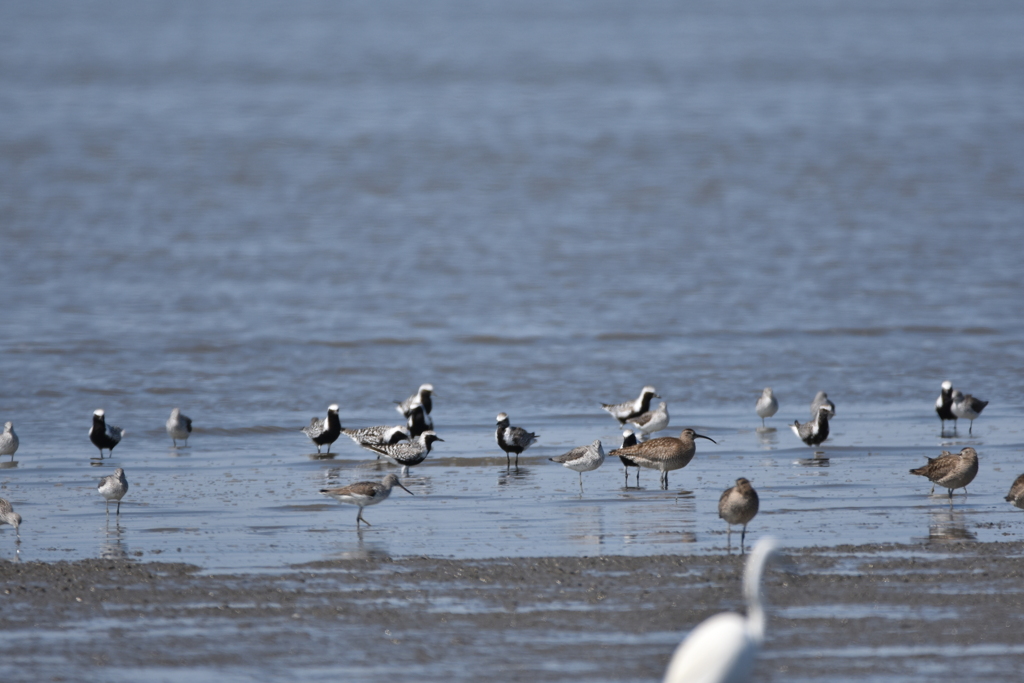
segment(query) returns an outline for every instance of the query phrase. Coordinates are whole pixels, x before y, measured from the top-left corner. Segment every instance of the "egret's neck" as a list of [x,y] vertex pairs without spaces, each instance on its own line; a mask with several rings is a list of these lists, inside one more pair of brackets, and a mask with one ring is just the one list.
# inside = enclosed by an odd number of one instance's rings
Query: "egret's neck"
[[775,551],[776,547],[774,542],[759,542],[754,548],[748,560],[744,577],[744,595],[746,599],[748,608],[748,626],[751,637],[759,644],[763,639],[766,620],[760,593],[760,586],[763,573],[768,559]]

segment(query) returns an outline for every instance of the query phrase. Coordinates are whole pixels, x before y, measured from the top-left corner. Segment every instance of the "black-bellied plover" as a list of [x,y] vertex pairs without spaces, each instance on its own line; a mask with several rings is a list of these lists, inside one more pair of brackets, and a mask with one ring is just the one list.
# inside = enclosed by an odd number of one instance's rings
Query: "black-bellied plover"
[[309,425],[300,430],[307,435],[316,446],[319,455],[322,445],[327,445],[330,454],[330,447],[341,433],[342,428],[338,414],[339,408],[338,404],[333,404],[328,407],[326,418],[313,417]]
[[972,434],[973,424],[973,420],[978,417],[989,402],[978,399],[969,394],[965,395],[958,390],[954,390],[952,396],[952,403],[951,410],[957,418],[970,420],[969,434]]
[[[637,486],[639,486],[639,474],[642,467],[627,456],[619,455],[620,460],[624,466],[625,474],[625,483],[628,487],[628,467],[637,467]],[[622,434],[623,440],[620,449],[616,450],[621,450],[637,444],[638,440],[635,434],[630,430],[624,430]]]
[[702,438],[717,443],[709,437],[698,434],[692,429],[687,428],[681,431],[680,437],[664,437],[652,439],[632,446],[611,451],[610,455],[629,458],[634,462],[643,467],[660,470],[661,474],[661,483],[663,488],[668,488],[668,472],[685,467],[692,459],[696,451],[695,438]]
[[937,399],[935,405],[935,409],[940,419],[941,423],[940,431],[944,432],[944,422],[951,419],[954,423],[954,433],[956,430],[956,424],[957,416],[952,412],[953,394],[953,385],[949,380],[942,382],[940,395]]
[[928,458],[928,463],[922,467],[910,470],[911,474],[924,476],[936,485],[947,488],[950,501],[955,489],[964,488],[965,494],[967,485],[971,483],[977,474],[978,470],[978,455],[974,448],[964,447],[958,455],[944,451],[938,458]]
[[754,546],[746,564],[743,580],[743,591],[747,604],[747,612],[745,617],[735,613],[722,613],[714,615],[696,626],[675,650],[663,679],[663,683],[693,683],[697,681],[709,683],[744,683],[749,681],[760,646],[764,639],[766,620],[760,594],[761,579],[768,559],[777,552],[778,544],[772,538],[763,538]]
[[372,527],[369,522],[362,518],[362,509],[367,506],[374,505],[382,502],[388,498],[394,486],[398,486],[411,495],[413,495],[400,481],[398,475],[389,472],[379,483],[367,481],[355,483],[347,486],[320,490],[321,494],[334,498],[341,503],[357,505],[359,509],[357,516],[357,529],[361,521]]
[[656,392],[655,387],[647,385],[642,389],[640,395],[637,399],[617,404],[602,404],[602,408],[609,413],[623,425],[630,418],[638,416],[650,410],[650,405],[652,398],[661,398]]
[[1006,501],[1010,502],[1016,507],[1024,509],[1024,473],[1023,475],[1018,476],[1011,486],[1009,492],[1005,498]]
[[629,424],[633,425],[641,434],[643,439],[648,438],[650,434],[666,429],[669,423],[669,415],[666,402],[660,402],[657,408],[646,412],[640,415],[628,419]]
[[759,507],[759,498],[748,479],[742,477],[736,480],[736,484],[723,492],[720,498],[718,506],[719,517],[726,521],[728,526],[727,546],[731,549],[731,526],[735,524],[743,525],[743,529],[741,533],[741,554],[744,549],[745,533],[747,525],[757,514]]
[[590,444],[575,448],[565,454],[549,458],[550,461],[561,464],[565,467],[579,473],[581,496],[583,491],[582,473],[596,470],[605,462],[605,453],[600,440],[596,440]]
[[112,475],[109,475],[101,479],[98,486],[98,492],[106,499],[106,511],[109,515],[109,503],[112,499],[117,501],[117,509],[116,514],[119,515],[119,509],[121,500],[128,490],[129,486],[123,468],[117,468]]
[[121,428],[107,424],[105,420],[105,412],[101,409],[96,409],[93,414],[93,423],[89,431],[89,437],[91,441],[100,451],[101,459],[103,456],[103,450],[107,449],[112,456],[112,450],[120,441],[126,432]]
[[819,445],[826,440],[829,435],[829,417],[833,411],[825,404],[819,406],[816,418],[812,421],[807,422],[802,424],[796,421],[790,426],[793,432],[808,446],[815,446]]
[[538,435],[516,426],[510,426],[510,421],[507,414],[503,412],[496,416],[496,439],[499,446],[507,455],[507,467],[511,467],[510,453],[516,453],[516,468],[518,469],[518,456],[537,440]]
[[412,409],[418,406],[422,406],[424,410],[425,415],[430,415],[432,408],[432,396],[434,389],[433,384],[424,384],[419,387],[416,393],[403,401],[397,403],[396,410],[405,417],[408,418]]
[[411,438],[408,429],[402,425],[394,426],[381,425],[363,428],[353,429],[342,428],[342,433],[348,436],[358,445],[377,445],[394,444]]
[[18,437],[13,428],[13,424],[10,420],[4,423],[4,429],[0,437],[0,456],[6,455],[10,455],[13,463],[13,457],[18,449],[20,442]]
[[820,406],[826,406],[829,410],[829,418],[835,417],[835,404],[828,398],[827,393],[823,391],[819,391],[815,396],[810,406],[810,413],[813,420],[818,415]]
[[422,463],[429,454],[433,443],[443,441],[435,432],[427,430],[410,442],[400,442],[392,444],[378,445],[360,444],[366,449],[378,454],[392,463],[402,467],[403,476],[408,473],[408,468]]
[[762,420],[762,427],[765,426],[765,418],[771,417],[778,411],[779,405],[777,398],[773,394],[772,387],[766,387],[756,403],[755,409],[757,414]]
[[20,525],[22,521],[21,515],[15,512],[12,506],[7,500],[0,498],[0,524],[8,524],[12,526],[16,529],[16,537],[20,540]]
[[432,418],[426,412],[423,406],[416,406],[411,409],[407,418],[407,428],[412,438],[418,437],[425,432],[433,429],[433,425]]
[[175,407],[172,410],[169,418],[166,423],[166,430],[168,434],[172,439],[173,446],[177,448],[176,441],[179,440],[186,441],[187,446],[187,440],[192,431],[192,420],[181,413],[180,408]]

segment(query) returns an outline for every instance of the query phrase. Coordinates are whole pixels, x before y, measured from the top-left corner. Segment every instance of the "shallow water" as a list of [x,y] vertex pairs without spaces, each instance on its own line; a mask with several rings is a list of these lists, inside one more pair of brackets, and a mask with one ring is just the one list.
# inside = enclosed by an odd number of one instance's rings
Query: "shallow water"
[[[707,552],[725,544],[716,498],[738,476],[748,476],[762,495],[762,511],[750,528],[794,544],[1020,538],[1023,517],[1002,501],[1024,449],[1019,420],[1024,404],[1024,289],[1019,268],[1024,177],[1024,11],[1015,3],[951,4],[679,3],[378,3],[365,7],[310,4],[11,5],[0,8],[0,224],[4,245],[0,420],[13,420],[22,442],[17,468],[0,471],[0,491],[25,518],[20,557],[46,560],[107,555],[182,559],[214,570],[254,570],[353,554],[483,557],[565,554]],[[353,511],[318,496],[319,488],[383,475],[346,441],[332,461],[315,460],[299,428],[335,401],[350,427],[394,421],[393,404],[426,380],[437,386],[435,421],[444,442],[394,498],[365,512],[374,526],[356,534]],[[643,472],[640,489],[624,489],[617,464],[579,479],[545,459],[596,438],[612,444],[619,434],[597,403],[630,399],[648,382],[668,400],[674,427],[694,425],[720,443],[699,442],[698,457],[661,492],[653,472]],[[927,497],[927,483],[906,473],[930,454],[976,444],[983,464],[967,498]],[[795,465],[810,453],[784,428],[824,388],[839,406],[826,467]],[[932,406],[944,378],[991,401],[972,438],[941,439]],[[493,442],[493,416],[502,410],[543,437],[510,477]],[[98,406],[128,432],[112,459],[97,464],[85,433]],[[132,486],[118,520],[105,517],[94,483],[114,466],[124,466]],[[783,405],[772,433],[758,434],[752,405],[764,385],[773,385]],[[161,425],[176,404],[196,421],[188,449],[171,450]],[[4,557],[14,554],[12,529],[0,527]]]

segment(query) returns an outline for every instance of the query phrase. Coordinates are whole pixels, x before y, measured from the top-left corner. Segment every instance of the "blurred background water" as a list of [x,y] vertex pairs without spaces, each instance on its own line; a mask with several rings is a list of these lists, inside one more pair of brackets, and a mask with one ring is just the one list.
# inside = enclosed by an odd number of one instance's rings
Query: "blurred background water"
[[[991,402],[974,435],[983,466],[965,531],[980,537],[1020,536],[1024,529],[1002,499],[1024,454],[1019,419],[1024,402],[1024,238],[1024,12],[1018,3],[888,2],[395,2],[23,3],[0,6],[0,292],[0,420],[12,420],[23,443],[0,488],[26,518],[22,555],[31,560],[97,555],[100,544],[125,540],[118,524],[106,528],[94,481],[120,464],[133,484],[122,510],[133,553],[170,552],[208,567],[255,568],[367,549],[349,528],[355,510],[337,511],[315,493],[322,484],[382,475],[346,442],[335,462],[314,461],[299,427],[337,401],[346,427],[393,422],[393,404],[429,381],[437,388],[435,421],[444,440],[412,490],[368,511],[379,552],[455,555],[694,551],[721,547],[716,496],[738,476],[750,476],[762,494],[763,524],[796,544],[927,538],[934,504],[906,470],[961,441],[941,439],[932,405],[945,378]],[[611,462],[592,476],[585,517],[604,521],[580,533],[601,543],[566,544],[575,531],[557,523],[577,478],[544,459],[597,437],[614,443],[618,431],[597,404],[631,399],[649,382],[669,401],[673,428],[698,424],[723,445],[706,443],[669,490],[624,490]],[[838,404],[829,468],[801,468],[808,450],[785,429],[821,388]],[[523,487],[503,486],[504,459],[492,441],[495,413],[542,433]],[[100,407],[129,433],[103,468],[91,467],[90,413]],[[768,384],[780,395],[779,433],[756,435],[753,402]],[[197,431],[184,451],[170,451],[162,423],[175,405],[194,418]],[[875,494],[873,513],[825,512]],[[402,522],[410,516],[439,531],[430,542]],[[511,508],[516,525],[488,525]]]

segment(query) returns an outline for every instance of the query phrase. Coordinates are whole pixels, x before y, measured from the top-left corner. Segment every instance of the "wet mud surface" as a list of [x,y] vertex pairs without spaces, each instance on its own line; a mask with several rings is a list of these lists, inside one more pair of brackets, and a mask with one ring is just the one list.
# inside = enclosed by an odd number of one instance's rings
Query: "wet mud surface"
[[[193,565],[100,560],[0,564],[1,679],[5,681],[78,680],[359,680],[658,681],[675,645],[695,624],[719,611],[743,609],[739,582],[743,559],[734,555],[466,560],[376,558],[309,563],[275,575],[204,575]],[[967,543],[914,546],[891,545],[798,549],[773,566],[764,578],[770,625],[755,679],[763,681],[1015,680],[1024,662],[1024,543]]]

